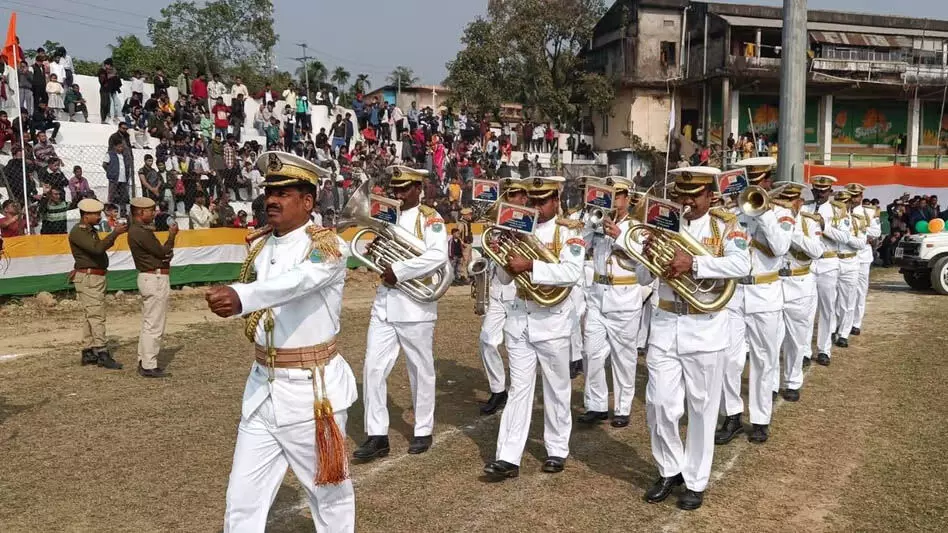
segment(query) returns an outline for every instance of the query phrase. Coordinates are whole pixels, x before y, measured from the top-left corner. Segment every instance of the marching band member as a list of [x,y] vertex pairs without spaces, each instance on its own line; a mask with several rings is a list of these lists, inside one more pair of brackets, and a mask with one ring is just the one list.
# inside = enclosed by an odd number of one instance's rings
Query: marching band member
[[[874,257],[873,247],[869,245],[862,248],[856,258],[860,268],[859,270],[858,289],[855,307],[854,323],[850,335],[859,335],[866,308],[866,302],[869,286],[869,278],[870,270]],[[865,222],[867,226],[866,232],[868,240],[872,241],[881,237],[881,224],[878,209],[862,205],[865,190],[865,186],[857,183],[851,183],[846,186],[846,190],[852,194],[853,214]]]
[[435,374],[432,347],[438,302],[418,303],[394,285],[400,280],[427,278],[444,266],[448,259],[446,228],[443,220],[434,209],[420,204],[424,178],[428,172],[407,167],[395,166],[388,169],[393,173],[390,184],[396,198],[402,202],[397,225],[410,232],[423,242],[426,250],[418,257],[396,262],[385,270],[372,308],[368,330],[363,385],[367,440],[354,453],[355,458],[367,460],[386,456],[390,451],[388,435],[389,423],[386,380],[395,363],[400,347],[405,352],[410,380],[415,417],[414,436],[408,449],[409,454],[425,453],[431,447],[435,401]]
[[859,280],[860,264],[857,258],[862,251],[868,246],[867,239],[867,229],[857,216],[853,216],[853,198],[851,193],[846,190],[836,192],[835,199],[843,213],[841,219],[843,227],[852,236],[845,245],[840,247],[839,256],[840,269],[836,307],[837,318],[835,346],[843,348],[848,347],[848,337],[851,332],[855,320],[856,302],[859,295]]
[[266,210],[272,230],[260,230],[242,269],[240,283],[211,288],[206,296],[210,309],[221,317],[247,315],[246,335],[255,345],[256,358],[246,383],[232,467],[226,494],[225,532],[264,532],[269,509],[289,465],[306,491],[316,532],[354,532],[355,512],[354,493],[345,452],[347,409],[357,398],[356,382],[349,366],[336,349],[336,336],[339,332],[348,247],[334,232],[313,224],[309,218],[316,201],[320,173],[326,172],[304,159],[284,152],[263,153],[257,161],[265,175]]
[[[730,302],[733,312],[744,316],[746,338],[750,353],[749,397],[750,419],[753,429],[748,438],[751,442],[762,443],[767,440],[773,405],[772,386],[775,374],[779,368],[779,355],[784,333],[782,316],[783,298],[779,271],[784,265],[784,256],[789,251],[796,218],[781,200],[771,199],[771,207],[755,217],[742,213],[737,218],[750,237],[751,274],[739,281],[741,285]],[[727,443],[743,430],[740,416],[743,411],[743,404],[740,399],[741,379],[746,357],[743,344],[736,336],[732,339],[724,379],[724,392],[727,415],[715,439],[718,444]],[[746,169],[749,183],[770,191],[772,183],[772,171],[776,163],[774,158],[760,157],[740,161],[736,164]]]
[[[791,202],[792,211],[796,219],[790,250],[786,257],[787,265],[780,271],[783,287],[783,320],[786,331],[783,342],[784,374],[785,388],[783,394],[785,400],[794,402],[799,400],[799,391],[803,384],[803,360],[810,357],[813,328],[813,318],[812,311],[816,304],[816,283],[810,269],[812,260],[821,258],[824,252],[819,217],[801,210],[803,203],[802,193],[804,185],[796,183],[782,182],[784,189],[779,196],[783,200]],[[778,393],[780,386],[779,364],[778,371],[774,374],[773,391]]]
[[[678,508],[692,510],[701,506],[712,466],[715,427],[724,360],[729,338],[721,334],[727,327],[727,312],[702,313],[682,300],[665,281],[689,272],[697,279],[731,279],[746,276],[750,270],[747,235],[732,216],[720,211],[711,214],[709,209],[717,170],[709,167],[690,167],[672,170],[679,202],[689,209],[682,218],[680,229],[707,246],[714,256],[691,256],[678,249],[657,289],[658,305],[652,318],[647,358],[648,380],[646,395],[647,417],[650,432],[652,454],[658,465],[660,477],[645,494],[646,501],[653,503],[664,501],[676,486],[684,484],[687,489],[679,495]],[[636,272],[640,284],[646,285],[656,279],[648,269],[640,265]],[[686,441],[682,444],[678,423],[687,405],[688,421]],[[643,252],[648,255],[651,244],[647,239]]]
[[[584,372],[583,336],[582,329],[587,310],[586,303],[586,288],[591,280],[587,279],[587,274],[591,268],[591,261],[588,257],[584,262],[584,270],[576,286],[570,293],[569,297],[573,301],[574,319],[574,324],[571,329],[570,344],[570,378],[574,379]],[[585,209],[580,208],[565,217],[572,223],[570,227],[582,232],[585,225]]]
[[607,357],[611,358],[614,398],[613,427],[624,427],[628,425],[635,388],[635,376],[637,360],[637,333],[641,318],[644,288],[639,285],[634,273],[619,266],[615,257],[616,249],[622,250],[626,233],[634,222],[629,215],[629,194],[632,183],[627,178],[613,177],[615,219],[604,218],[602,235],[588,229],[584,235],[587,245],[591,248],[595,273],[587,294],[587,310],[585,326],[585,385],[584,404],[586,412],[577,418],[580,423],[593,424],[608,418],[609,389],[606,382],[605,362]]
[[[516,300],[509,308],[504,330],[510,370],[510,384],[508,402],[501,418],[495,460],[484,466],[484,472],[490,479],[501,480],[518,476],[521,457],[528,437],[538,365],[541,369],[544,398],[544,442],[548,456],[541,469],[548,473],[562,472],[568,452],[571,429],[569,360],[570,330],[574,325],[572,299],[568,298],[551,307],[540,306],[531,299],[528,293],[518,289]],[[557,218],[560,188],[565,179],[556,176],[527,178],[526,183],[529,205],[539,211],[534,236],[560,259],[558,263],[548,263],[512,254],[508,257],[506,270],[497,270],[502,283],[512,283],[514,275],[529,273],[532,284],[561,287],[574,287],[582,274],[585,251],[585,243],[576,230],[571,229],[568,220]]]
[[[479,348],[481,359],[484,365],[491,394],[487,401],[480,409],[481,414],[486,415],[492,414],[505,405],[508,397],[506,386],[506,373],[503,360],[499,351],[500,344],[504,341],[503,330],[509,307],[516,298],[516,285],[502,283],[498,273],[503,269],[490,260],[489,264],[490,290],[487,309],[483,319],[479,340]],[[506,178],[501,182],[506,185],[505,190],[507,203],[526,205],[527,197],[523,183],[518,178]]]

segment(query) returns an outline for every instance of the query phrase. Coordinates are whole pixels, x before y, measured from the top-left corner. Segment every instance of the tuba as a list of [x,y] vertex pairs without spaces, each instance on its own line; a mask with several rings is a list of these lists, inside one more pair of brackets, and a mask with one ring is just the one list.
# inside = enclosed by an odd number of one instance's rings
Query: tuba
[[[341,232],[351,227],[364,226],[356,234],[350,243],[350,254],[370,270],[381,275],[387,267],[397,262],[416,258],[425,252],[425,244],[414,235],[400,226],[376,219],[371,217],[370,191],[372,186],[371,180],[367,180],[352,195],[340,213],[336,232]],[[428,303],[436,301],[449,289],[454,278],[450,265],[446,263],[428,278],[399,281],[394,286],[419,303]],[[358,243],[365,235],[374,235],[375,239],[368,245],[364,254],[358,251]]]
[[[644,266],[655,276],[663,279],[674,292],[692,307],[704,313],[717,312],[724,308],[733,295],[736,288],[736,280],[700,280],[693,277],[691,273],[685,273],[676,278],[664,279],[664,272],[678,249],[691,256],[709,256],[713,254],[684,230],[676,233],[640,223],[630,227],[623,247],[625,254]],[[639,253],[630,245],[633,239],[643,242],[646,237],[650,242],[649,253]]]

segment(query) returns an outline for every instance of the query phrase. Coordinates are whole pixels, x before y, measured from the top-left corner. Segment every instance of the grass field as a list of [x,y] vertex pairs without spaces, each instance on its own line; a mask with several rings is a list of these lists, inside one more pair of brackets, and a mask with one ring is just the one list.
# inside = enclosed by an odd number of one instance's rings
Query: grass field
[[[442,302],[435,340],[438,390],[434,447],[426,455],[406,455],[412,420],[407,373],[400,359],[389,382],[393,452],[387,459],[353,466],[357,503],[357,529],[363,532],[438,531],[945,531],[948,523],[948,420],[947,297],[909,292],[893,270],[875,271],[863,335],[851,339],[851,348],[835,351],[832,366],[811,368],[799,404],[778,403],[769,442],[759,447],[740,439],[718,449],[703,509],[689,514],[676,510],[673,499],[651,506],[640,499],[657,474],[650,452],[644,414],[645,365],[641,359],[631,425],[624,429],[574,426],[567,470],[559,475],[542,474],[542,417],[538,401],[520,478],[499,484],[485,483],[480,469],[493,455],[500,416],[479,417],[479,402],[487,398],[486,382],[475,347],[479,326],[465,288],[453,289]],[[162,358],[174,377],[150,382],[134,374],[139,305],[134,294],[110,302],[109,329],[125,371],[111,372],[79,366],[76,327],[79,310],[67,303],[44,309],[32,301],[0,308],[0,531],[5,532],[216,532],[221,530],[225,490],[240,411],[240,397],[251,357],[238,321],[211,317],[198,293],[175,296]],[[363,281],[348,285],[340,348],[360,379],[372,288]],[[269,532],[313,531],[296,479],[289,474],[271,512]],[[363,438],[361,401],[349,411],[350,448]],[[582,412],[582,378],[574,380],[573,411]]]

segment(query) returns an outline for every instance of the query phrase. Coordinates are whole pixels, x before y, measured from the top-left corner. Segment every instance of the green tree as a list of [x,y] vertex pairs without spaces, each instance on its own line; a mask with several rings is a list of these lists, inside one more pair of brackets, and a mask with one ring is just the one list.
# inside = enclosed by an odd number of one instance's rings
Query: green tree
[[413,69],[405,66],[399,65],[389,74],[387,81],[394,86],[399,84],[403,87],[406,87],[414,85],[420,80],[414,73]]
[[[58,48],[62,46],[60,42],[47,39],[43,44],[42,47],[47,55],[47,56],[51,58],[54,51]],[[30,49],[24,49],[23,53],[29,58],[35,58],[38,48],[32,48]]]
[[176,53],[180,64],[197,67],[206,72],[213,72],[223,67],[238,63],[237,58],[247,59],[252,62],[263,63],[270,54],[278,38],[273,29],[273,6],[271,0],[214,0],[199,4],[193,1],[178,0],[160,11],[161,18],[148,18],[148,36],[157,49]]
[[307,79],[309,89],[313,91],[318,90],[324,85],[328,77],[328,71],[325,65],[320,61],[315,59],[308,62],[305,66],[301,66],[296,69],[296,75],[299,80],[302,87],[307,87]]
[[352,90],[357,93],[363,93],[371,87],[371,83],[368,74],[361,73],[357,75]]
[[163,68],[166,73],[180,71],[181,66],[178,62],[178,56],[155,47],[146,45],[135,35],[116,37],[116,44],[109,46],[114,65],[120,74],[125,77],[130,76],[134,71],[139,70],[148,73],[153,73],[159,68]]
[[453,106],[466,109],[477,114],[483,114],[497,110],[506,98],[512,97],[512,91],[504,72],[504,46],[497,36],[491,23],[484,19],[478,18],[467,26],[461,39],[464,46],[455,59],[447,63],[448,76],[443,83],[453,91],[449,103]]
[[350,72],[343,67],[339,66],[334,69],[330,77],[330,80],[335,86],[338,90],[342,90],[347,84],[351,76]]

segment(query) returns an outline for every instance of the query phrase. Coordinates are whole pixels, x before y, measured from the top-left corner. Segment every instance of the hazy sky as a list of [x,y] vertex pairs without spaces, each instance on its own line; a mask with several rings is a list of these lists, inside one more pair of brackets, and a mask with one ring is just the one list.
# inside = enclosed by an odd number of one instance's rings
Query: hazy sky
[[[373,87],[381,86],[393,66],[400,64],[411,66],[424,83],[441,83],[446,73],[444,64],[455,55],[460,47],[459,37],[470,20],[486,12],[486,0],[363,0],[349,1],[321,0],[274,0],[276,28],[280,38],[276,51],[276,63],[281,70],[294,70],[298,64],[292,59],[303,55],[296,43],[307,42],[310,52],[332,68],[340,64],[352,73],[368,73]],[[18,32],[25,48],[37,47],[47,39],[61,41],[75,58],[102,59],[109,53],[106,45],[114,42],[116,35],[135,33],[145,39],[147,16],[157,16],[159,9],[168,3],[154,0],[0,0],[0,31],[5,31],[10,9],[18,12]],[[899,15],[948,20],[948,3],[944,0],[810,0],[809,8]],[[760,0],[735,3],[782,5],[782,0]]]

